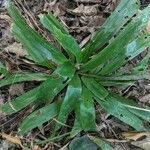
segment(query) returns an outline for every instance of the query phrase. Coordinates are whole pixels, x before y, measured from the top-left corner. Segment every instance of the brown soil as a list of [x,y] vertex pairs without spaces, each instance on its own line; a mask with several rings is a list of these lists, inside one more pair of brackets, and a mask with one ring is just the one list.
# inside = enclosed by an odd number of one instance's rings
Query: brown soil
[[[49,41],[55,44],[55,46],[60,47],[52,37],[45,31],[41,25],[38,20],[38,15],[43,12],[52,11],[63,23],[67,27],[70,32],[77,40],[80,45],[83,46],[88,42],[90,38],[99,27],[103,24],[106,19],[116,7],[120,0],[88,0],[91,2],[76,0],[55,0],[51,2],[47,0],[24,0],[20,1],[14,0],[15,4],[22,13],[30,25],[32,26]],[[15,41],[10,32],[11,19],[10,19],[4,6],[5,0],[0,0],[0,61],[7,66],[7,69],[13,72],[23,70],[27,70],[41,72],[46,71],[38,66],[35,66],[29,63],[21,56],[25,55],[23,53],[19,54],[15,51],[9,50],[6,51],[6,47],[8,47],[14,43]],[[125,139],[121,136],[121,132],[127,132],[132,130],[130,127],[124,124],[113,117],[109,115],[104,112],[99,108],[97,108],[97,123],[99,130],[99,135],[107,140],[108,139],[113,139],[108,141],[114,148],[116,150],[128,150],[133,149],[138,150],[138,148],[130,144],[132,142]],[[35,140],[41,139],[42,137],[49,138],[50,127],[49,125],[44,127],[40,131],[37,129],[23,137],[21,137],[22,142],[26,145],[26,144],[34,150],[44,150],[59,149],[69,142],[69,141],[62,139],[60,142],[50,143],[41,146],[33,145],[31,143]],[[19,123],[26,115],[30,113],[30,109],[26,108],[26,109],[16,114],[9,117],[5,117],[0,113],[0,125],[1,132],[8,134],[14,135],[16,134]],[[38,83],[25,83],[23,84],[19,84],[15,86],[7,87],[0,89],[0,104],[2,104],[8,100],[12,99],[30,89]],[[139,83],[139,86],[126,89],[126,94],[131,97],[138,99],[148,95],[150,91],[149,83]],[[16,150],[21,148],[12,144],[1,138],[0,147],[8,149],[12,149]],[[149,0],[141,0],[142,8],[146,7],[150,2]],[[86,6],[86,12],[81,9]],[[113,89],[115,90],[120,92],[120,89]],[[144,100],[150,99],[147,96]],[[146,102],[147,105],[150,101]]]

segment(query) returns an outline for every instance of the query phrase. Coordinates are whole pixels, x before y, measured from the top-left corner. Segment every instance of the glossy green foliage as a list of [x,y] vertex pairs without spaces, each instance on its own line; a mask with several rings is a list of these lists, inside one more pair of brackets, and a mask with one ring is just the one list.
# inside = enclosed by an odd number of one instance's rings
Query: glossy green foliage
[[[106,47],[95,56],[93,56],[93,58],[82,66],[81,69],[84,71],[90,71],[95,68],[102,64],[104,64],[112,59],[116,56],[117,58],[117,55],[122,54],[120,55],[125,55],[125,57],[128,57],[128,55],[127,55],[129,50],[128,49],[124,49],[125,46],[126,48],[128,44],[137,38],[137,36],[139,36],[148,24],[148,23],[150,16],[150,4],[148,7],[143,10],[143,11],[139,13],[139,15],[134,18],[133,19],[130,23],[128,23],[126,27],[120,32],[118,34],[116,38]],[[146,47],[148,47],[150,39],[149,37],[150,35],[149,33],[147,38],[149,39]],[[133,43],[136,45],[132,45],[137,48],[137,46],[138,46],[136,42]],[[121,58],[120,62],[123,58]],[[133,49],[132,47],[131,51]],[[119,56],[118,57],[119,59]]]
[[110,16],[98,31],[94,37],[92,38],[91,42],[88,43],[83,49],[83,53],[84,53],[83,57],[83,61],[86,61],[90,55],[94,52],[98,50],[100,50],[101,47],[105,45],[104,44],[108,43],[111,38],[116,34],[118,33],[118,32],[123,26],[133,15],[137,13],[140,5],[139,4],[139,0],[125,0],[127,1],[122,1],[116,9]]
[[9,77],[10,73],[0,61],[0,74],[2,74],[7,77],[8,75]]
[[18,83],[25,81],[45,81],[49,76],[48,74],[38,73],[27,73],[23,72],[25,73],[18,73],[11,75],[10,75],[3,80],[0,81],[0,87],[3,87],[4,86],[13,84]]
[[90,140],[91,140],[96,144],[103,150],[113,150],[113,148],[108,144],[104,141],[102,139],[91,136],[89,136]]
[[57,116],[59,112],[60,106],[61,103],[59,102],[53,102],[55,103],[49,104],[46,106],[40,109],[35,111],[30,115],[21,123],[19,131],[21,135],[22,134],[23,134],[33,129],[38,125],[39,127],[43,125],[42,124]]
[[113,148],[108,144],[106,142],[99,138],[96,138],[92,136],[83,136],[81,137],[76,138],[70,143],[69,148],[69,150],[95,150],[99,149],[106,150],[113,150]]
[[[57,120],[58,118],[58,121],[64,124],[65,123],[69,113],[74,109],[79,102],[81,96],[81,92],[82,90],[80,78],[76,75],[75,75],[69,83],[68,86],[66,93],[66,94],[62,103],[59,114]],[[61,125],[62,124],[57,123],[59,124],[56,124],[56,126],[55,130],[56,130],[60,129]]]
[[83,137],[76,138],[71,142],[69,146],[69,150],[85,150],[83,149],[90,150],[97,150],[98,148],[99,147],[86,136],[81,136]]
[[95,80],[91,78],[83,77],[82,80],[85,85],[85,87],[86,85],[88,89],[96,96],[102,98],[100,99],[105,99],[108,95],[109,94],[107,90],[102,86],[95,81]]
[[[92,95],[90,91],[84,86],[83,87],[82,94],[80,100],[80,101],[76,107],[75,111],[76,113],[77,118],[76,121],[78,121],[76,125],[75,127],[78,132],[77,128],[82,129],[86,131],[96,131],[96,126],[95,119],[96,121],[95,111]],[[80,127],[78,126],[77,125],[80,125]],[[75,130],[74,128],[73,130]]]
[[[7,114],[11,114],[16,112],[32,103],[36,101],[36,103],[40,103],[44,100],[45,101],[52,101],[55,96],[64,88],[69,80],[73,77],[74,73],[74,68],[70,62],[65,62],[64,64],[57,69],[56,70],[51,76],[50,75],[46,81],[45,81],[40,85],[36,88],[24,94],[19,97],[18,97],[14,100],[9,101],[3,105],[2,110]],[[29,77],[30,79],[30,76]]]
[[[40,15],[40,20],[46,29],[47,28],[63,48],[62,52],[55,48],[33,29],[26,22],[11,2],[8,3],[7,8],[13,22],[12,31],[16,39],[20,41],[36,64],[48,67],[48,69],[53,68],[53,73],[51,74],[25,72],[15,73],[10,73],[4,66],[0,64],[0,73],[3,74],[3,78],[0,82],[0,87],[27,81],[31,82],[35,81],[40,83],[38,86],[32,89],[13,100],[8,101],[2,105],[2,110],[6,115],[10,115],[19,111],[26,107],[31,108],[33,112],[23,120],[20,126],[20,133],[22,134],[26,133],[34,128],[38,127],[51,120],[54,120],[54,129],[55,135],[59,133],[60,129],[65,128],[68,130],[71,138],[83,130],[86,132],[91,131],[96,131],[96,113],[94,103],[94,101],[109,113],[130,126],[139,131],[148,130],[144,123],[146,121],[150,122],[150,108],[140,108],[137,103],[132,100],[127,99],[123,97],[110,92],[106,87],[113,86],[129,86],[136,84],[137,81],[150,79],[148,71],[147,71],[150,55],[148,52],[145,58],[139,62],[135,68],[131,69],[131,73],[125,73],[120,71],[120,67],[127,63],[141,53],[150,46],[150,33],[147,33],[145,29],[147,26],[150,19],[150,6],[139,12],[139,0],[122,0],[117,8],[98,31],[90,42],[81,50],[76,41],[54,16],[50,13]],[[104,150],[106,149],[111,150],[111,147],[101,139],[91,137],[77,141],[78,144],[91,144],[88,143],[90,139],[98,146]],[[71,118],[74,119],[74,124],[72,128],[70,128],[72,124],[68,124],[67,120],[72,114],[73,111],[75,116]],[[40,143],[60,138],[63,134],[57,137],[53,137],[40,142]],[[79,148],[75,142],[70,145],[70,149],[75,149]]]
[[[145,130],[143,121],[134,114],[129,111],[122,103],[122,100],[121,103],[119,97],[116,98],[113,94],[109,94],[109,95],[105,100],[105,101],[102,100],[98,98],[96,98],[97,101],[105,110],[113,115],[122,121],[128,124],[133,127],[137,130],[140,131]],[[123,102],[125,102],[124,100]]]
[[41,23],[43,24],[45,28],[47,28],[58,41],[61,45],[66,51],[70,56],[73,55],[75,56],[78,62],[81,61],[81,52],[80,48],[78,44],[75,40],[69,33],[70,32],[66,31],[56,18],[50,13],[46,15],[41,15],[40,18]]
[[35,62],[42,65],[49,67],[51,61],[57,64],[61,64],[66,61],[66,59],[64,55],[55,48],[49,43],[33,29],[27,24],[25,20],[16,9],[13,5],[9,4],[12,2],[8,2],[7,8],[10,15],[11,15],[13,22],[11,30],[14,35],[17,39],[17,40],[21,42]]

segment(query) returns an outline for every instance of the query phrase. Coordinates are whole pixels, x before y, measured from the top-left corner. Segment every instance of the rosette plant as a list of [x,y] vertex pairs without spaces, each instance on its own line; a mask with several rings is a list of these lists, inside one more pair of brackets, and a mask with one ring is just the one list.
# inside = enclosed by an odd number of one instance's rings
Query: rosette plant
[[37,106],[32,108],[32,113],[24,119],[22,121],[18,130],[20,134],[24,134],[39,126],[51,120],[55,120],[55,125],[53,130],[56,134],[64,125],[67,128],[66,122],[70,113],[74,112],[74,123],[73,127],[68,129],[71,133],[76,134],[82,131],[96,131],[96,118],[95,105],[99,105],[110,114],[116,117],[133,128],[138,131],[148,130],[144,123],[146,121],[150,121],[150,109],[140,107],[134,100],[128,99],[118,94],[111,92],[109,87],[133,85],[137,80],[148,80],[149,78],[147,68],[147,64],[149,57],[149,53],[138,63],[137,67],[133,68],[128,74],[126,73],[120,72],[120,68],[145,50],[150,46],[150,33],[146,29],[149,24],[150,18],[150,6],[141,11],[139,9],[140,5],[138,0],[122,0],[116,9],[102,26],[98,30],[89,42],[81,49],[79,45],[76,41],[56,18],[51,12],[39,16],[41,22],[47,31],[48,30],[62,47],[62,51],[56,48],[32,28],[28,25],[26,21],[11,2],[8,2],[7,9],[12,19],[12,23],[11,30],[17,41],[19,41],[27,51],[30,57],[29,57],[34,63],[50,70],[53,70],[51,74],[32,72],[25,72],[13,74],[8,72],[1,64],[1,73],[4,74],[4,78],[0,82],[0,87],[7,86],[13,82],[13,84],[28,81],[39,81],[39,85],[33,89],[12,100],[9,101],[2,105],[2,110],[6,115],[10,115],[19,111],[28,106]]

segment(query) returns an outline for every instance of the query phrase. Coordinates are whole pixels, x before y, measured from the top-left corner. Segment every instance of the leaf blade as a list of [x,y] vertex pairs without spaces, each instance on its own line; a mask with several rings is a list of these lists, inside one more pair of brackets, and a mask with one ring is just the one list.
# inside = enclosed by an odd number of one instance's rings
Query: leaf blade
[[[81,84],[80,77],[79,79],[78,75],[75,75],[70,82],[68,86],[66,94],[64,99],[60,108],[60,110],[57,120],[62,123],[64,124],[65,123],[69,113],[74,109],[77,104],[78,102],[79,104],[79,97],[80,99],[82,89]],[[61,124],[58,124],[57,122],[55,129],[55,131],[59,130],[61,128]]]
[[76,115],[78,115],[79,121],[83,130],[86,131],[95,131],[96,129],[96,124],[95,122],[96,118],[95,114],[95,110],[93,102],[92,95],[89,90],[85,87],[83,85],[83,89],[79,105],[78,106],[76,109],[78,109],[75,111],[77,111]]
[[36,88],[15,99],[2,105],[2,109],[3,111],[6,115],[11,115],[9,114],[15,113],[20,110],[32,103],[35,102],[40,103],[42,99],[43,100],[51,102],[56,95],[65,87],[67,83],[73,76],[75,72],[75,69],[73,65],[69,62],[65,62],[65,63],[56,69],[56,71],[45,81],[39,86]]
[[138,0],[134,0],[130,1],[131,0],[124,1],[122,0],[119,5],[111,15],[102,26],[98,31],[95,36],[94,36],[89,44],[87,44],[83,50],[83,60],[86,61],[93,51],[94,52],[96,50],[101,48],[106,43],[107,43],[112,36],[121,29],[124,24],[135,14],[136,14],[139,8],[139,2]]
[[122,102],[123,98],[117,95],[111,94],[106,98],[105,102],[104,100],[99,100],[101,99],[96,98],[96,101],[108,112],[119,119],[120,120],[126,123],[134,128],[139,131],[141,131],[146,130],[144,126],[144,124],[142,120],[138,117],[132,113],[124,106],[122,104],[120,101],[121,100]]
[[24,134],[39,126],[40,126],[44,123],[52,119],[58,115],[60,107],[60,102],[55,102],[53,103],[48,105],[36,111],[35,111],[27,117],[23,121],[20,126],[19,129],[19,133],[23,135]]
[[2,80],[0,80],[0,88],[7,85],[18,83],[26,81],[45,81],[48,77],[49,75],[48,74],[38,73],[16,73],[16,74],[8,76],[8,77]]
[[100,99],[105,99],[108,95],[108,94],[107,90],[93,79],[92,78],[82,77],[82,80],[86,87],[97,97],[102,98]]
[[122,49],[125,49],[121,51],[124,52],[120,54],[111,60],[109,64],[104,67],[99,73],[101,75],[106,75],[111,73],[115,71],[120,67],[125,64],[130,60],[134,58],[140,54],[147,48],[150,46],[150,35],[146,34],[143,35],[137,38],[130,43],[125,47]]
[[62,54],[51,45],[35,31],[30,27],[27,24],[25,20],[19,13],[12,3],[10,2],[8,2],[7,7],[7,9],[9,13],[12,18],[14,25],[13,23],[12,30],[13,34],[16,36],[17,40],[19,40],[27,50],[30,55],[36,63],[46,66],[50,66],[49,61],[51,61],[57,64],[57,63],[60,64],[64,63],[66,60],[65,56]]
[[124,47],[134,39],[137,37],[146,26],[150,18],[150,5],[146,8],[135,18],[125,27],[113,41],[112,43],[111,43],[105,48],[95,56],[92,59],[82,66],[81,67],[81,68],[84,72],[89,71],[90,71],[95,68],[102,64],[104,64],[109,60],[118,54],[122,53],[123,47]]
[[80,48],[78,44],[74,38],[70,35],[69,34],[62,26],[59,22],[52,14],[53,13],[48,13],[50,14],[40,15],[40,20],[42,24],[43,24],[46,29],[48,29],[61,45],[66,51],[69,55],[71,54],[75,56],[78,62],[79,62],[81,58],[80,59],[81,52]]

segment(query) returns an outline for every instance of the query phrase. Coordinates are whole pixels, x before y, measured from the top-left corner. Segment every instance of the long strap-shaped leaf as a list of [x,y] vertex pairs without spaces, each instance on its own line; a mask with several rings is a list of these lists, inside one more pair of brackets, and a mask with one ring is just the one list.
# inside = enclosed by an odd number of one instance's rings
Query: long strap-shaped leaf
[[[145,129],[142,120],[132,113],[124,106],[123,106],[122,102],[119,102],[123,99],[120,97],[116,97],[115,95],[107,93],[105,94],[103,94],[102,90],[93,87],[97,87],[99,86],[101,88],[100,84],[96,83],[98,82],[94,82],[88,78],[86,80],[82,78],[82,80],[84,83],[92,93],[93,93],[95,98],[100,105],[107,111],[119,119],[133,127],[137,130],[143,130]],[[130,105],[132,105],[136,104],[132,102]]]
[[0,74],[3,74],[5,76],[9,76],[10,74],[10,73],[0,61]]
[[69,55],[72,54],[76,57],[77,61],[80,62],[81,58],[81,50],[78,44],[74,38],[64,29],[63,28],[63,27],[59,22],[52,14],[52,13],[49,12],[49,14],[40,15],[40,19],[41,23],[45,26],[44,27],[48,29],[61,45],[66,51]]
[[113,94],[109,94],[105,100],[105,101],[99,98],[95,97],[96,101],[108,112],[122,121],[126,123],[134,128],[139,131],[141,131],[145,130],[145,129],[143,121],[134,114],[129,111],[126,107],[122,105],[122,102],[120,102],[118,97],[116,98]]
[[58,118],[57,118],[60,123],[57,123],[55,129],[56,131],[60,129],[62,125],[63,124],[65,123],[69,113],[73,110],[80,101],[81,94],[82,90],[80,78],[77,76],[79,75],[75,75],[70,82],[68,86],[66,94],[64,99],[60,108],[60,112],[59,113]]
[[108,76],[109,77],[105,76],[107,77],[103,76],[97,76],[97,78],[95,80],[99,82],[101,85],[106,86],[125,86],[134,85],[135,82],[139,80],[150,80],[150,77],[148,72],[144,72],[140,71],[139,72],[135,74],[136,73],[122,75]]
[[13,20],[12,31],[15,36],[23,45],[27,50],[30,55],[36,63],[46,66],[50,66],[49,60],[57,64],[61,64],[65,62],[66,60],[65,56],[51,45],[34,30],[30,27],[28,25],[25,20],[19,13],[12,3],[10,2],[8,2],[7,7],[8,11],[11,16]]
[[58,115],[60,107],[61,101],[57,102],[55,102],[44,107],[34,112],[26,118],[23,121],[20,126],[19,130],[20,134],[23,134],[35,128],[35,127],[39,127],[40,126],[44,123],[50,120],[51,119],[52,119]]
[[96,121],[95,112],[94,104],[91,92],[84,86],[83,87],[82,93],[79,105],[78,104],[75,111],[81,127],[83,129],[81,130],[88,131],[94,131],[96,130],[96,126],[95,119]]
[[92,78],[84,77],[82,77],[82,80],[85,85],[95,96],[100,97],[102,98],[100,99],[105,99],[108,95],[108,91],[102,86],[98,83]]
[[43,101],[41,100],[47,101],[48,99],[50,103],[56,95],[64,88],[69,80],[73,77],[75,70],[72,64],[68,62],[66,62],[58,68],[49,78],[38,87],[26,93],[19,97],[14,100],[9,101],[5,103],[2,107],[3,112],[7,115],[9,115],[18,111],[24,108],[30,104],[36,101],[37,103]]
[[38,93],[40,90],[40,88],[38,87],[36,88],[31,90],[13,100],[9,101],[8,101],[0,107],[3,107],[1,108],[2,112],[6,115],[10,115],[17,112],[22,109],[24,108],[38,99]]
[[105,49],[100,52],[95,56],[88,62],[85,65],[81,66],[81,69],[84,71],[89,71],[97,67],[102,64],[105,64],[107,61],[123,51],[124,51],[124,47],[129,43],[134,40],[147,25],[150,18],[150,4],[148,7],[143,10],[140,14],[129,23],[119,34]]
[[145,34],[141,36],[134,40],[126,46],[127,47],[122,48],[122,53],[121,53],[111,60],[108,65],[105,66],[99,73],[99,75],[106,75],[111,73],[119,68],[130,60],[134,58],[141,53],[148,47],[150,46],[150,36],[149,34]]
[[88,58],[94,51],[99,49],[106,44],[113,35],[118,32],[127,21],[135,14],[136,14],[139,8],[139,0],[121,0],[120,4],[119,5],[116,9],[110,16],[103,25],[92,39],[90,43],[86,45],[84,49],[83,50],[83,61],[86,61]]
[[122,104],[120,105],[122,105],[127,108],[130,112],[143,119],[149,122],[150,122],[150,107],[146,107],[146,108],[139,107],[139,105],[132,100],[130,99],[125,99],[125,98],[120,96],[116,94],[110,94],[116,99],[118,99],[116,100]]
[[7,85],[14,84],[26,81],[45,81],[49,76],[48,74],[40,73],[17,73],[13,75],[11,75],[2,80],[0,80],[0,88]]

